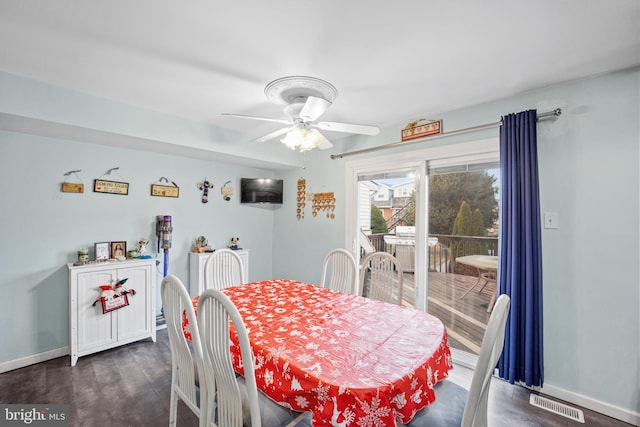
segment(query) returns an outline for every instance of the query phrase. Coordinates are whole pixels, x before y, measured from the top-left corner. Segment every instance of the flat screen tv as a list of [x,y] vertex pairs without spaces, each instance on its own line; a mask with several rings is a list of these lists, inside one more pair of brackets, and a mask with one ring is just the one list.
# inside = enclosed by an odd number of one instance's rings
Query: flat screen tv
[[283,179],[259,178],[241,178],[240,193],[241,191],[241,203],[246,204],[254,203],[271,204],[283,204]]

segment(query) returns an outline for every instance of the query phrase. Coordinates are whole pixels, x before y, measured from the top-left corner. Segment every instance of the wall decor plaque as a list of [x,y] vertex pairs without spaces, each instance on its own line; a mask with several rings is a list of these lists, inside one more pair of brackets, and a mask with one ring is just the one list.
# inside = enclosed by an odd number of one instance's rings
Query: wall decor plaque
[[62,185],[61,191],[67,193],[83,193],[84,191],[84,185],[80,183],[73,183],[63,182]]
[[179,196],[179,187],[175,186],[170,186],[155,184],[151,184],[151,196],[167,197],[171,197],[178,198]]
[[95,179],[94,182],[94,192],[115,194],[128,195],[129,183],[123,182],[109,181],[105,180]]
[[408,124],[401,132],[402,141],[405,141],[428,136],[442,133],[442,120],[436,120],[424,123],[424,118],[419,120]]

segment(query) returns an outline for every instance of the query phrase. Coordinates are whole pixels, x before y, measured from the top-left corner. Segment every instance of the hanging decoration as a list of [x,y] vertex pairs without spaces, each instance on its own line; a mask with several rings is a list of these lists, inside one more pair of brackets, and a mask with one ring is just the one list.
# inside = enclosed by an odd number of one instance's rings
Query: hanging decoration
[[132,289],[127,289],[124,285],[129,278],[124,278],[115,283],[113,286],[109,284],[99,286],[100,291],[100,295],[92,305],[94,306],[99,302],[101,302],[103,314],[110,312],[129,305],[128,295],[134,295],[137,293]]
[[221,188],[221,193],[224,201],[229,201],[231,200],[231,196],[233,193],[233,189],[230,185],[231,181],[226,181],[224,185]]
[[306,205],[305,201],[306,199],[306,181],[304,178],[300,178],[297,182],[297,220],[304,218],[304,209]]
[[[174,181],[169,181],[169,179],[165,177],[160,177],[158,181],[160,184],[151,184],[151,196],[168,197],[179,198],[179,188]],[[163,181],[167,183],[171,182],[172,186],[166,185],[161,185]]]
[[204,181],[198,184],[198,188],[202,191],[203,191],[202,199],[202,203],[208,203],[208,195],[209,189],[213,189],[214,185],[208,181],[206,177],[205,177]]
[[318,211],[326,211],[327,218],[334,219],[335,217],[334,211],[335,209],[335,202],[336,200],[333,192],[328,192],[326,193],[318,193],[314,194],[313,198],[312,211],[312,215],[315,217]]
[[[108,180],[96,179],[94,181],[94,192],[115,194],[124,195],[128,195],[129,183],[125,182],[112,181]],[[114,170],[122,179],[122,177],[117,171],[120,167],[115,167],[108,170],[103,176],[110,175]]]
[[[63,175],[67,177],[61,186],[61,192],[70,193],[84,193],[84,185],[81,179],[78,174],[82,170],[73,170],[68,172]],[[71,174],[75,174],[78,179],[81,183],[73,183],[67,182],[67,180]]]

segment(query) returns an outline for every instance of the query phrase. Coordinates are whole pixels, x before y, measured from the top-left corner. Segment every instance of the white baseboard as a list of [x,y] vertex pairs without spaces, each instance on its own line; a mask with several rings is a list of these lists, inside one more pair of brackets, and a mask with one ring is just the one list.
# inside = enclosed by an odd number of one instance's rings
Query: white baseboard
[[46,361],[67,355],[70,355],[70,347],[68,346],[41,353],[32,355],[18,359],[0,363],[0,373],[6,372],[28,366]]
[[604,402],[570,391],[545,383],[539,392],[551,397],[556,398],[611,417],[636,426],[640,426],[640,413],[627,409],[618,407],[608,403]]

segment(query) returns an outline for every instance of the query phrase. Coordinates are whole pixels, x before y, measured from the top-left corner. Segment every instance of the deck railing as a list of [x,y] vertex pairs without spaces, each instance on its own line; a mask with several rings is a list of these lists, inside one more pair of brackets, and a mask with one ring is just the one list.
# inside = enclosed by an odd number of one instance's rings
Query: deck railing
[[[479,254],[496,256],[498,253],[498,237],[492,237],[446,235],[435,234],[428,237],[437,239],[437,243],[432,246],[428,246],[428,271],[446,272],[450,273],[456,271],[455,258],[461,256]],[[384,236],[394,235],[386,233],[368,235],[368,237],[377,251],[393,252],[393,246],[385,243]]]

